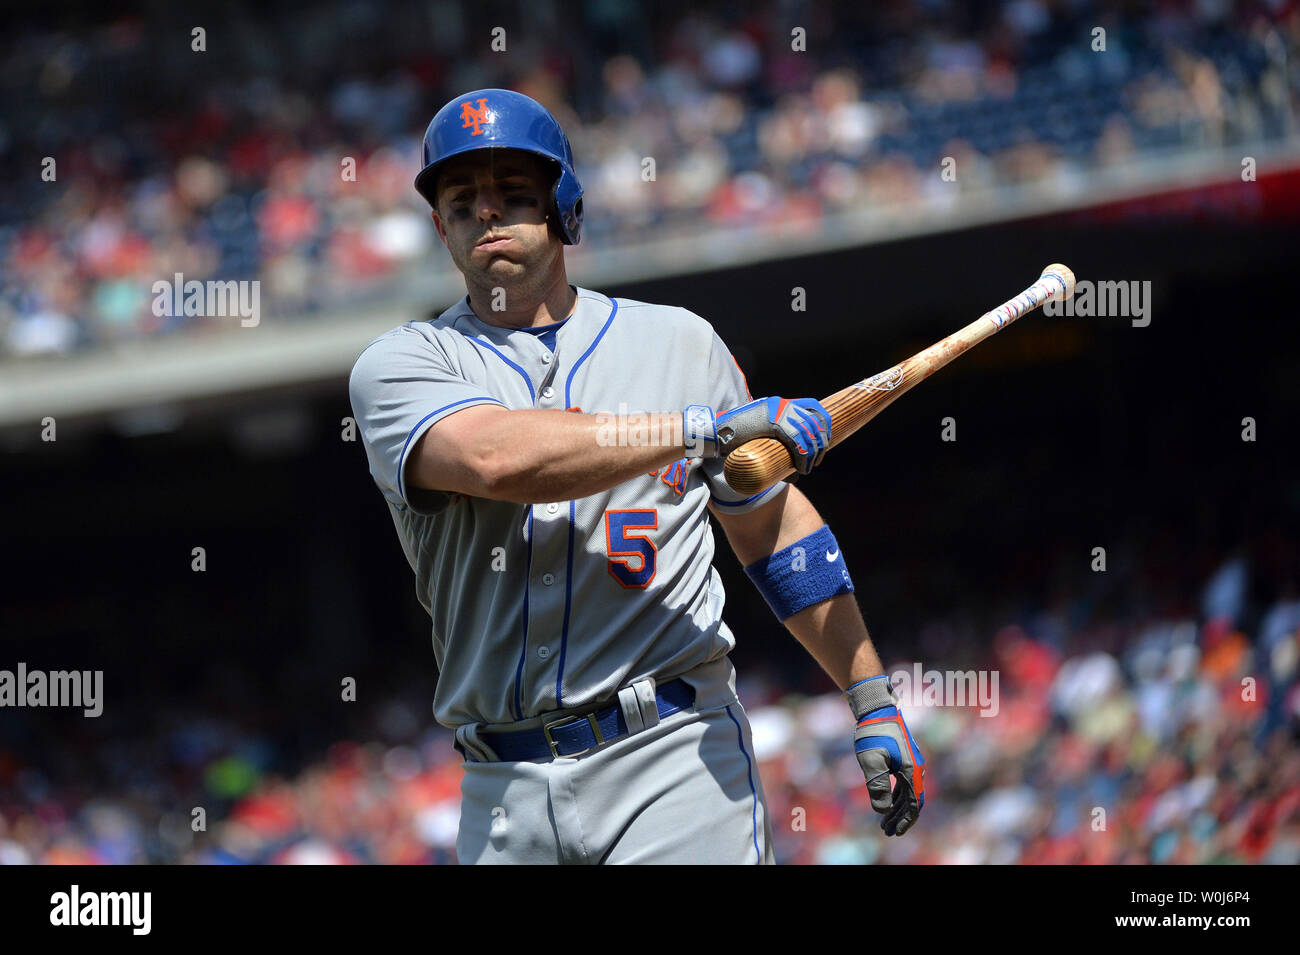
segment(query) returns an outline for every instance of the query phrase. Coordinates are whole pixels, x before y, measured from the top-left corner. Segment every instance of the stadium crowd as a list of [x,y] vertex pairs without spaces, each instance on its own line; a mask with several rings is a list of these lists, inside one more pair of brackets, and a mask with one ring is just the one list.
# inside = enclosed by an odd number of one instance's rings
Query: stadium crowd
[[[471,4],[363,1],[300,14],[244,9],[211,22],[198,52],[188,20],[119,16],[76,29],[16,22],[4,37],[0,87],[8,104],[0,140],[0,359],[68,353],[173,332],[208,335],[230,323],[155,314],[155,281],[259,280],[264,313],[283,319],[393,297],[414,274],[450,267],[412,183],[423,125],[449,95],[477,87],[508,86],[537,97],[558,115],[572,138],[589,211],[579,258],[643,236],[678,237],[721,226],[810,233],[830,216],[873,210],[900,217],[920,202],[947,208],[969,192],[1000,186],[1054,187],[1140,155],[1292,138],[1298,74],[1284,67],[1300,53],[1300,9],[1293,4],[1174,2],[1137,10],[1120,2],[1062,4],[1025,0],[969,5],[943,0],[905,0],[887,5],[752,3],[585,4],[562,12],[554,0],[524,3],[500,53],[490,46],[496,10]],[[945,156],[955,177],[940,176]]]
[[[1069,606],[1048,604],[984,632],[938,618],[919,628],[915,645],[950,648],[922,664],[925,670],[981,670],[998,676],[992,700],[906,704],[905,715],[929,762],[927,804],[917,826],[901,840],[882,836],[850,746],[852,721],[843,699],[821,681],[793,687],[788,673],[743,670],[739,691],[752,720],[757,761],[770,806],[778,859],[784,863],[1300,863],[1300,594],[1284,585],[1264,608],[1249,605],[1259,569],[1245,553],[1227,559],[1202,586],[1199,607],[1192,615],[1095,612],[1076,598]],[[237,720],[177,704],[151,711],[133,735],[107,726],[74,746],[67,734],[23,747],[0,743],[0,863],[454,863],[461,765],[449,732],[429,725],[426,699],[409,692],[369,708],[366,733],[332,742],[290,772],[274,738],[239,727]],[[1145,588],[1163,579],[1159,567],[1147,566],[1134,577]],[[979,660],[954,648],[991,647]],[[203,831],[195,832],[195,806],[205,808]],[[913,663],[900,660],[887,670],[912,672]],[[1177,606],[1162,595],[1149,606]]]

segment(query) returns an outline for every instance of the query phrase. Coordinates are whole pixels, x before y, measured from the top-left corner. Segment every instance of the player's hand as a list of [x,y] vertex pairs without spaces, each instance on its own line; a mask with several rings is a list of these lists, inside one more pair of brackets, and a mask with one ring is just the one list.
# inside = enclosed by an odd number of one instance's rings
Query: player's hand
[[[849,690],[858,723],[854,738],[856,756],[864,774],[873,809],[884,816],[880,826],[887,836],[904,835],[915,822],[925,802],[924,779],[924,757],[909,731],[897,706],[897,699],[887,677],[881,676],[857,684]],[[872,702],[863,704],[872,708],[864,712],[857,712],[860,701],[868,699]]]
[[768,396],[719,414],[704,406],[691,406],[684,414],[687,448],[705,457],[724,456],[739,446],[758,438],[775,438],[786,447],[798,473],[807,474],[821,462],[830,440],[831,417],[816,398],[788,399]]

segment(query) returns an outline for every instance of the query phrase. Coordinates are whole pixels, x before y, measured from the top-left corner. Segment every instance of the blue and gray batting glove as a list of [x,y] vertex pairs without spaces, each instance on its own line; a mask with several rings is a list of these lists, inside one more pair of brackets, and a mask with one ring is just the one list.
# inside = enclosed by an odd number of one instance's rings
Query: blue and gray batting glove
[[[846,692],[857,723],[854,739],[856,756],[864,774],[873,809],[884,816],[880,826],[887,836],[903,835],[915,822],[925,803],[924,774],[924,757],[903,720],[894,689],[887,676],[879,676],[853,684]],[[891,790],[891,776],[896,780]]]
[[819,401],[812,398],[790,399],[769,396],[719,414],[707,406],[691,405],[683,413],[685,444],[688,455],[708,458],[724,456],[739,446],[758,438],[775,438],[786,447],[799,474],[807,474],[820,463],[830,442],[831,417]]

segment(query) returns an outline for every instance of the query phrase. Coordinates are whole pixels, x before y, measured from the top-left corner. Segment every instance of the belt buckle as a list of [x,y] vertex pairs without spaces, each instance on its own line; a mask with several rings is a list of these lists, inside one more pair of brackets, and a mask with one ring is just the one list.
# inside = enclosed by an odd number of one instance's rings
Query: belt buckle
[[561,754],[557,750],[557,744],[551,734],[553,728],[571,725],[580,722],[584,719],[588,721],[593,731],[596,742],[593,746],[589,746],[574,753],[564,755],[568,757],[575,757],[585,753],[606,741],[597,722],[595,713],[590,713],[584,716],[569,716],[545,723],[542,728],[544,737],[549,746],[553,758],[560,758]]

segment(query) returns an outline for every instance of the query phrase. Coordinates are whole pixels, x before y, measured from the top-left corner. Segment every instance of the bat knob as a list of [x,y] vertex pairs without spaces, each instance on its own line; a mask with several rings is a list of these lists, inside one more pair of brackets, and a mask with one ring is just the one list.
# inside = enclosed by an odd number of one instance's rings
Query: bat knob
[[1053,278],[1060,282],[1060,291],[1054,290],[1049,294],[1049,300],[1056,301],[1061,301],[1071,298],[1074,292],[1076,281],[1073,271],[1068,267],[1059,263],[1055,263],[1046,267],[1040,276],[1040,281],[1049,278]]

